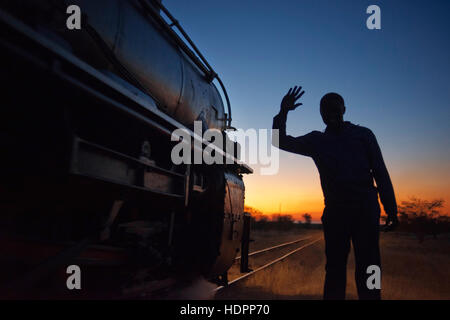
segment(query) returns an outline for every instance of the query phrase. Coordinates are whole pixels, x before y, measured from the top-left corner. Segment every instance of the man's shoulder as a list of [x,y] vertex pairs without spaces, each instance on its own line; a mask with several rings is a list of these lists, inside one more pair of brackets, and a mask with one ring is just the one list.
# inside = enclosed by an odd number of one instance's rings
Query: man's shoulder
[[323,136],[324,134],[323,132],[316,130],[314,130],[305,135],[306,136],[313,138],[319,138]]
[[322,141],[323,133],[315,130],[300,136],[297,136],[295,139],[299,141],[307,142],[311,144],[313,144],[320,143],[321,139]]
[[359,134],[363,135],[372,136],[373,134],[372,130],[366,127],[362,126],[358,124],[354,124],[348,121],[346,121],[348,128],[352,131]]

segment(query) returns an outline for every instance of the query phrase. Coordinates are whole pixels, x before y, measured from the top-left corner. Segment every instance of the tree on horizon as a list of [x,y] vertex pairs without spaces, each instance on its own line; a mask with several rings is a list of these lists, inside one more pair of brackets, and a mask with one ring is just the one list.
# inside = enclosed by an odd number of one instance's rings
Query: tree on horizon
[[312,217],[309,213],[304,213],[302,216],[305,221],[305,223],[304,221],[306,227],[309,227],[311,225]]

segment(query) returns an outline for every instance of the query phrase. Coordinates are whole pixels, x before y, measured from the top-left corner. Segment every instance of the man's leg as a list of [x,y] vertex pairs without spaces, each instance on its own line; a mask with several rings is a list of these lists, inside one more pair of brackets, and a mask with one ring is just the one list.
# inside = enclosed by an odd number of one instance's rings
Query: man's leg
[[350,247],[350,231],[347,219],[345,219],[345,212],[340,212],[340,210],[332,210],[326,208],[322,219],[325,241],[326,265],[326,273],[323,298],[326,300],[345,300],[346,282],[346,274],[347,260]]
[[377,205],[374,205],[373,208],[366,209],[361,212],[360,213],[359,217],[354,220],[355,222],[352,227],[352,239],[355,256],[355,278],[359,299],[364,300],[377,300],[381,299],[381,289],[370,289],[367,285],[367,280],[374,272],[367,274],[367,268],[372,265],[376,265],[381,269],[381,262],[379,246],[379,213]]

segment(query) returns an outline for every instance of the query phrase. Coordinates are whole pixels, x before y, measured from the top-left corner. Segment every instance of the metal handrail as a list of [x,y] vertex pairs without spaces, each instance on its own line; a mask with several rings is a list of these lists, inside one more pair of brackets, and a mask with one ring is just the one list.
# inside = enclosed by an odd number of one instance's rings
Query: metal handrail
[[[195,63],[198,68],[204,72],[207,81],[211,82],[216,78],[223,92],[227,103],[228,115],[225,119],[225,124],[227,128],[232,128],[231,125],[232,118],[231,113],[231,104],[227,92],[223,83],[219,76],[209,64],[205,57],[201,53],[179,23],[170,13],[167,8],[158,1],[152,0],[140,0],[140,2],[145,9],[162,25],[173,39],[190,59]],[[159,12],[157,12],[149,2],[159,8],[169,19],[171,23],[170,26],[161,16]],[[194,51],[194,53],[172,28],[175,26]]]

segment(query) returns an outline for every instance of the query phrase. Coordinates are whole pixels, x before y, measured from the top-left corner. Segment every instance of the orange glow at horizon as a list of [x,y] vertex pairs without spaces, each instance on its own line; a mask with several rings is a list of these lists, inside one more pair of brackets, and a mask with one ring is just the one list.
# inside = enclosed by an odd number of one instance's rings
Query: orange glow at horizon
[[[320,184],[319,174],[312,160],[308,158],[282,152],[280,156],[280,171],[275,175],[264,176],[259,174],[258,167],[254,167],[255,173],[251,175],[245,175],[244,180],[246,189],[245,204],[268,215],[281,213],[292,215],[294,219],[302,220],[302,214],[307,213],[311,214],[313,221],[319,221],[324,207],[323,195]],[[408,163],[385,160],[393,183],[398,205],[414,196],[424,200],[445,199],[443,214],[448,214],[450,203],[450,165],[436,162],[424,166],[422,161],[409,160]]]

